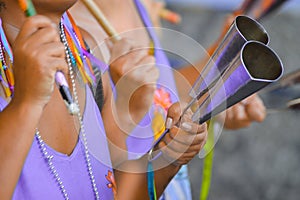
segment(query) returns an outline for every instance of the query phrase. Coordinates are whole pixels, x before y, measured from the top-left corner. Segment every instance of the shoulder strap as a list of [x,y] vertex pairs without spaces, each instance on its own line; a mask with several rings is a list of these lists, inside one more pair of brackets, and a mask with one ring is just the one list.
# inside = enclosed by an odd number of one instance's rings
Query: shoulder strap
[[8,105],[7,101],[2,97],[0,95],[0,112]]

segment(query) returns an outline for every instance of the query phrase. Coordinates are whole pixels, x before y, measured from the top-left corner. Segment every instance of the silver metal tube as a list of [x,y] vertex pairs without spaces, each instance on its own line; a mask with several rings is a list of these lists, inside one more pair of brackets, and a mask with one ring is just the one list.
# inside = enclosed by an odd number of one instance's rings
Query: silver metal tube
[[202,123],[208,120],[212,117],[261,89],[269,84],[278,80],[283,75],[283,68],[281,60],[273,50],[261,42],[253,41],[248,41],[243,47],[239,55],[237,55],[235,59],[217,82],[210,92],[210,95],[204,100],[202,104],[192,116],[192,120]]

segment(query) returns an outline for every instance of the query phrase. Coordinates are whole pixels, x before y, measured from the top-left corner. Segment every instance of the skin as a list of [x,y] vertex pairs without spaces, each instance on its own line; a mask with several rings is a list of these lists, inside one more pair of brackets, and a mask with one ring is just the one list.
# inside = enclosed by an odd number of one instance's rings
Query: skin
[[[33,140],[37,126],[44,141],[55,150],[65,154],[71,154],[78,140],[78,130],[73,117],[68,112],[54,81],[55,71],[62,70],[70,82],[65,56],[64,46],[60,41],[57,25],[64,11],[74,4],[76,0],[53,0],[49,1],[35,0],[36,9],[39,15],[26,19],[16,1],[3,1],[7,8],[0,13],[9,42],[13,48],[14,60],[15,93],[9,104],[0,114],[0,165],[0,199],[11,199],[20,174]],[[124,168],[131,166],[141,169],[140,173],[127,173],[123,171],[117,171],[116,176],[119,186],[117,199],[145,199],[147,195],[147,185],[145,173],[145,157],[135,163],[124,163]],[[196,155],[205,141],[207,133],[205,125],[187,129],[170,126],[173,136],[177,133],[188,134],[193,147],[187,154],[180,154],[179,162],[187,162],[192,153]],[[108,117],[112,115],[111,98],[111,91],[109,85],[108,74],[103,74],[105,100],[103,116],[112,124],[110,130],[118,129],[113,120]],[[179,165],[172,165],[168,162],[157,172],[161,175],[157,181],[159,195],[170,179],[179,169]],[[128,65],[138,65],[151,62],[151,58],[143,53],[138,53],[133,60],[124,59],[120,64],[126,61]],[[173,119],[174,124],[178,121],[180,113],[180,106],[176,104],[170,108],[169,117]],[[80,107],[83,108],[85,104],[85,91],[83,86],[76,82]],[[154,74],[153,79],[147,81],[156,82],[155,70],[154,66],[146,68]],[[113,53],[121,48],[126,50],[127,46],[123,44],[118,47],[116,43],[117,50],[112,49]],[[152,84],[147,84],[146,93],[154,89]],[[185,145],[188,149],[191,145],[183,144],[178,151],[183,153]],[[138,78],[141,72],[131,76],[138,81],[145,81]],[[153,165],[166,161],[163,157]],[[128,181],[137,186],[128,188]],[[18,126],[7,126],[7,124],[18,124]],[[2,89],[0,96],[4,97]]]
[[[112,114],[110,106],[103,106],[102,114],[112,155],[112,159],[118,190],[116,199],[148,199],[147,185],[147,181],[145,172],[147,168],[147,155],[136,161],[127,161],[126,143],[127,133],[133,126],[132,121],[128,121],[128,111],[120,112],[124,107],[120,107],[114,112],[118,112],[117,116]],[[191,123],[189,120],[190,116],[186,116],[182,121],[187,122],[191,128],[179,127],[175,126],[178,122],[182,111],[179,103],[175,103],[168,109],[168,118],[172,119],[172,124],[168,127],[171,131],[165,136],[164,141],[157,146],[156,150],[161,149],[164,156],[160,158],[153,163],[155,171],[156,187],[158,195],[162,194],[164,189],[172,178],[178,171],[181,165],[189,162],[201,150],[207,139],[207,129],[206,124],[200,125]],[[119,57],[118,55],[122,55],[130,49],[128,42],[133,44],[133,40],[124,39],[115,44],[111,50],[112,54],[110,68],[110,74],[114,82],[116,82],[116,90],[123,94],[121,99],[119,94],[116,100],[116,108],[119,101],[124,106],[129,94],[130,100],[129,104],[130,112],[129,116],[137,117],[141,112],[143,117],[145,112],[152,103],[154,90],[149,90],[150,88],[155,89],[155,82],[151,81],[145,82],[150,77],[146,65],[139,66],[130,64],[123,56]],[[137,56],[144,53],[148,55],[148,51],[141,50],[140,52],[133,52],[128,54],[130,60],[136,59]],[[84,36],[91,47],[95,41],[89,34]],[[116,119],[122,121],[118,124],[123,126],[112,126],[111,119]],[[132,74],[140,72],[137,77]],[[135,91],[136,86],[142,86],[137,90]],[[135,94],[139,97],[135,99]],[[125,133],[121,131],[125,129]],[[133,90],[133,95],[130,95]],[[143,76],[147,77],[139,78]],[[110,102],[108,99],[106,102]]]
[[[57,69],[67,73],[67,65],[64,58],[64,48],[60,42],[58,31],[52,24],[59,22],[59,16],[52,15],[48,17],[38,16],[27,19],[23,17],[14,19],[12,23],[16,26],[22,28],[18,36],[11,34],[9,38],[15,57],[14,70],[14,74],[16,82],[15,89],[15,95],[6,109],[0,115],[0,142],[1,149],[0,158],[2,164],[0,168],[0,181],[3,186],[0,190],[0,199],[7,199],[11,198],[27,155],[33,140],[36,127],[38,127],[44,140],[55,149],[59,151],[67,154],[71,153],[77,141],[77,132],[74,126],[73,119],[68,113],[57,89],[54,85],[54,76]],[[17,16],[21,16],[21,12],[16,1],[4,1],[7,8],[1,14],[2,21],[6,21],[10,18],[8,13]],[[75,2],[69,1],[63,5],[67,8]],[[82,97],[84,91],[80,91],[80,102],[84,103]],[[7,124],[18,124],[18,126],[7,126]],[[58,4],[61,1],[51,1]],[[60,115],[55,115],[58,111]],[[52,127],[51,130],[46,127]],[[40,49],[48,49],[43,51]]]
[[[138,42],[139,46],[144,47],[149,47],[149,37],[146,31],[138,13],[132,0],[122,0],[124,1],[116,0],[95,0],[97,4],[109,21],[117,31],[117,32],[122,33],[122,37],[129,38]],[[242,103],[238,104],[227,110],[220,115],[217,119],[222,119],[221,123],[224,123],[225,128],[234,130],[247,127],[254,122],[262,122],[266,116],[266,108],[258,95],[254,95],[245,100],[248,104]],[[186,92],[196,80],[205,65],[208,58],[202,58],[197,62],[195,66],[185,66],[174,72],[174,74],[179,92],[181,103],[188,101]],[[149,0],[145,0],[144,3],[151,12],[152,20],[156,22],[159,21],[158,9],[164,6],[153,3]],[[137,28],[142,29],[141,31],[135,32],[129,32]],[[118,20],[122,17],[122,21]],[[130,31],[127,33],[123,32]]]
[[[164,152],[164,156],[155,163],[155,168],[160,170],[155,171],[157,195],[160,195],[170,180],[177,172],[182,164],[186,164],[198,153],[205,143],[207,136],[207,131],[206,124],[200,125],[196,124],[190,125],[194,128],[187,130],[182,127],[173,126],[179,121],[181,113],[181,106],[175,103],[169,110],[169,116],[174,120],[170,131],[163,140],[157,147]],[[115,167],[115,171],[119,194],[126,190],[129,196],[125,197],[120,195],[119,198],[130,199],[142,199],[138,195],[147,193],[146,187],[140,187],[143,185],[147,186],[147,182],[145,173],[147,161],[145,156],[138,161],[125,161],[126,157],[123,153],[126,148],[125,144],[127,133],[118,134],[126,123],[122,123],[122,127],[118,127],[112,126],[106,118],[112,118],[117,115],[107,115],[103,109],[102,115],[110,144],[110,149],[112,153],[113,160],[112,161]],[[149,40],[147,31],[145,30],[133,3],[126,1],[102,1],[107,7],[101,9],[108,18],[108,19],[119,23],[119,18],[124,17],[120,26],[115,26],[118,32],[125,30],[129,30],[132,28],[144,28],[135,35],[130,32],[127,34],[122,34],[122,38],[125,38],[131,42],[134,41],[140,49],[144,47],[148,48]],[[123,72],[130,71],[137,66],[131,66],[119,59],[115,61],[115,56],[111,55],[110,67],[114,67],[117,62],[124,62],[114,75],[111,71],[111,76],[118,90],[119,85],[122,89],[122,83],[128,74]],[[129,102],[129,112],[132,117],[137,116],[134,111],[139,112],[145,107],[148,109],[151,104],[153,99],[150,93],[146,95],[139,95],[144,98],[143,102],[148,102],[141,106],[139,103],[133,103],[135,95],[130,96],[130,99],[123,99],[119,102]],[[99,25],[94,21],[90,21],[91,17],[85,17],[90,14],[81,3],[82,8],[79,6],[80,12],[75,12],[72,8],[71,13],[78,16],[89,20],[89,24],[85,22],[81,28],[88,32],[89,29]],[[131,175],[135,176],[140,181],[136,182],[139,187],[139,191],[131,192],[125,185],[130,183],[123,180],[131,181],[126,178]],[[100,29],[96,38],[94,35],[90,36],[96,40],[104,42],[107,37],[104,32]],[[97,48],[90,43],[90,47],[97,52]],[[123,52],[127,52],[119,48],[118,51]],[[168,165],[171,161],[175,165]],[[120,6],[122,10],[116,9]],[[143,200],[148,197],[144,195]],[[133,183],[129,184],[134,188]],[[135,18],[135,21],[130,20]],[[113,17],[120,16],[116,18]]]
[[[148,47],[150,40],[148,34],[132,0],[94,0],[97,4],[108,20],[116,30],[118,33],[122,33],[120,37],[136,41],[139,47]],[[254,95],[250,98],[226,111],[219,115],[218,119],[223,120],[225,127],[233,130],[249,126],[252,122],[256,121],[260,122],[264,120],[266,114],[264,105],[263,104],[259,97]],[[163,155],[168,155],[176,161],[178,165],[185,164],[188,159],[194,156],[196,151],[188,157],[188,151],[181,151],[175,148],[177,148],[181,146],[180,142],[189,140],[189,144],[191,144],[189,139],[184,138],[185,134],[178,134],[178,133],[174,126],[174,133],[172,129],[169,134],[158,145],[157,149],[167,147]],[[203,59],[195,66],[188,66],[184,67],[174,74],[181,99],[182,107],[187,99],[185,99],[186,93],[199,75],[207,59]],[[109,134],[108,137],[111,142],[116,146],[124,145],[123,143],[126,136],[120,139],[119,135],[114,134],[114,135]],[[135,165],[134,161],[129,161],[124,163],[115,170],[115,174],[121,173],[122,171]],[[101,44],[107,37],[102,30],[97,30],[97,36],[93,35]],[[93,28],[98,25],[96,21],[90,21],[90,23],[85,23],[83,29],[88,30]],[[76,12],[76,9],[72,11],[74,15],[89,15],[89,11],[81,12]],[[134,174],[140,179],[141,183],[146,183],[145,176],[140,174]],[[111,133],[115,132],[113,127],[108,124],[105,124],[107,130],[112,130]],[[81,4],[77,4],[77,8],[81,11],[86,8]],[[123,186],[122,179],[117,179],[118,185]],[[119,78],[113,79],[115,84],[118,85]],[[172,168],[171,173],[175,172],[180,168]],[[184,158],[177,155],[183,152],[184,152]],[[160,187],[157,188],[158,194],[162,191]],[[139,31],[131,32],[131,30],[137,29],[138,27]],[[138,199],[131,195],[129,199]],[[161,185],[165,187],[164,182],[156,185]],[[177,140],[174,139],[175,132],[177,136]],[[158,170],[155,177],[159,177]],[[146,166],[140,166],[142,170]],[[170,171],[166,170],[164,172],[170,173]],[[189,146],[192,150],[194,147]],[[114,154],[118,155],[119,151]],[[142,189],[138,191],[142,193]],[[160,181],[156,180],[157,184]],[[91,14],[89,18],[92,18]],[[136,171],[140,171],[137,168]],[[174,175],[171,175],[170,178]]]

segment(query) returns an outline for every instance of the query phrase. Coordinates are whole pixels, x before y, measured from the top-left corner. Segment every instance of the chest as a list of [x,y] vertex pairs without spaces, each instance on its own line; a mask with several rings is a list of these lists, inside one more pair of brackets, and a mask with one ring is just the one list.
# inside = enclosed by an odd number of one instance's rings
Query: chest
[[[49,102],[46,106],[42,115],[39,123],[37,127],[44,141],[55,150],[64,154],[70,155],[75,147],[78,140],[78,136],[81,128],[81,124],[77,115],[70,115],[62,98],[56,86]],[[85,96],[85,88],[80,86],[78,83],[76,87],[77,93],[77,97],[79,101],[79,105],[82,117],[84,115],[86,94]]]
[[[13,196],[13,199],[23,200],[24,199],[33,199],[31,200],[40,199],[64,199],[62,190],[59,186],[59,184],[51,172],[46,160],[41,158],[40,148],[35,138],[25,163]],[[71,156],[67,156],[57,152],[48,146],[46,146],[49,155],[53,156],[52,162],[65,190],[65,192],[70,199],[94,199],[94,194],[93,189],[87,169],[83,150],[84,148],[81,142],[79,142]],[[93,168],[93,172],[99,193],[100,199],[113,199],[112,189],[107,187],[109,180],[107,180],[106,175],[111,172],[111,168],[104,165],[91,155],[90,154],[91,164]]]

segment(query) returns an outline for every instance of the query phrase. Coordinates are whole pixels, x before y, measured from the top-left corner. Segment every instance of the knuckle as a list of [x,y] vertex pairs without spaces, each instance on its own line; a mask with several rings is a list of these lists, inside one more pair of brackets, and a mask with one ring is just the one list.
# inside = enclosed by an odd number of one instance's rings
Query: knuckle
[[149,55],[145,58],[147,58],[147,63],[150,64],[155,64],[156,62],[156,60],[154,56]]
[[181,110],[179,102],[174,103],[172,106],[171,106],[169,110],[170,114],[177,116],[179,116],[181,114]]

